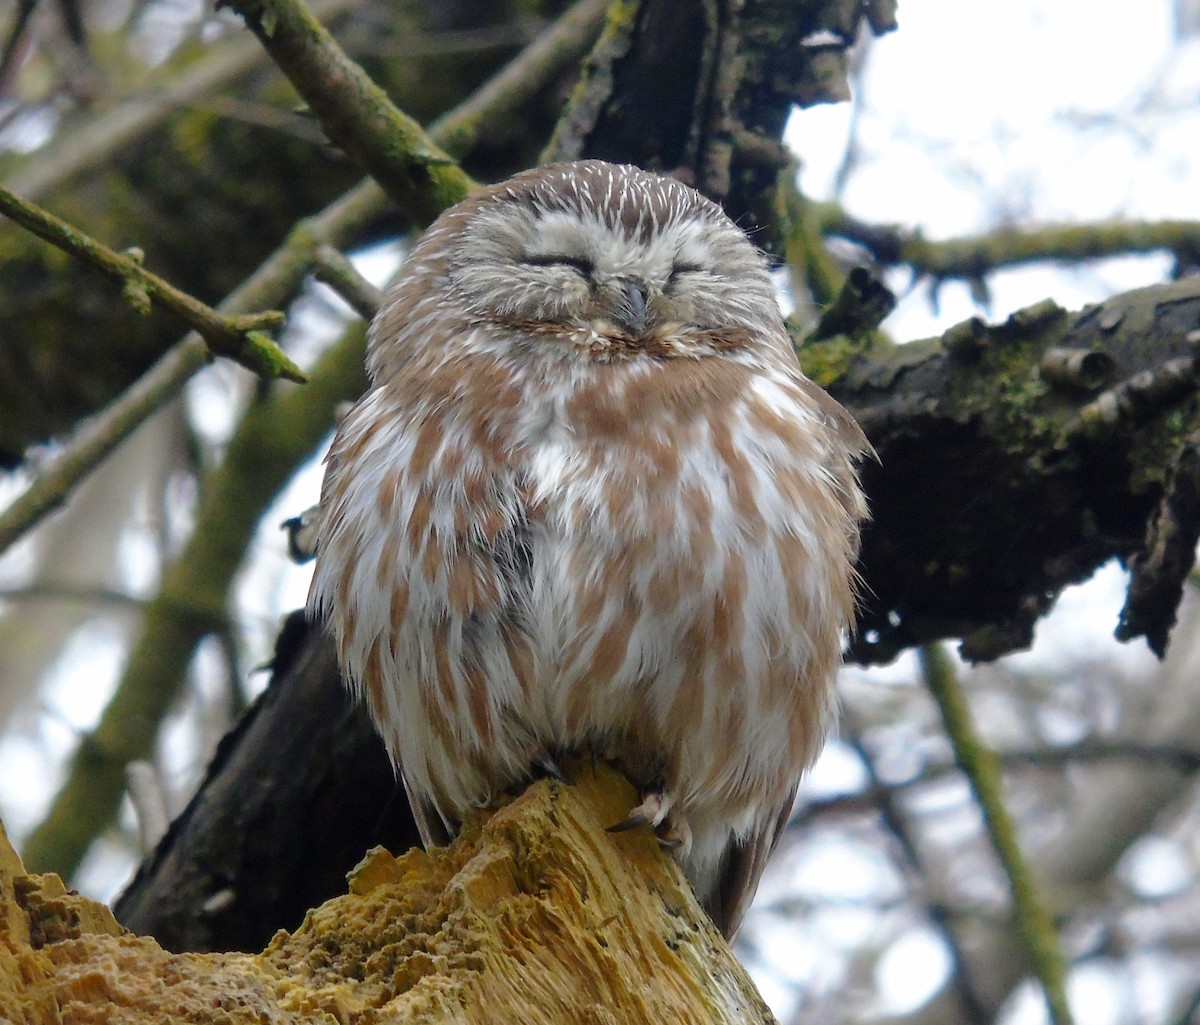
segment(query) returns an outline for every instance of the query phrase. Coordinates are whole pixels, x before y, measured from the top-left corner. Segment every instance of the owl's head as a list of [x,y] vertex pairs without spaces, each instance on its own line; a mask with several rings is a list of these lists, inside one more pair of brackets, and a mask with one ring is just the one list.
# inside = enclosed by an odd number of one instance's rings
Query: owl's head
[[455,230],[440,242],[445,283],[455,303],[473,322],[516,326],[522,330],[635,344],[668,331],[676,339],[751,332],[760,337],[782,331],[780,314],[764,257],[718,206],[679,181],[631,167],[593,160],[539,167],[477,193],[448,216]]

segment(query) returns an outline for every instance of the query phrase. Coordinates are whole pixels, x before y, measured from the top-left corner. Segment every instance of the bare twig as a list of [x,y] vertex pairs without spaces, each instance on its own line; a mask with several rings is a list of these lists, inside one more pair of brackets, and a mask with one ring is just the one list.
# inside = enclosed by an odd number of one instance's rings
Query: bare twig
[[167,831],[169,820],[161,782],[155,766],[147,760],[140,759],[129,762],[126,768],[127,787],[134,809],[143,850],[153,850]]
[[373,318],[382,301],[382,292],[359,273],[349,259],[332,246],[325,245],[318,247],[314,269],[315,277],[330,287],[361,317],[366,320]]
[[83,604],[90,606],[110,606],[137,609],[143,605],[144,599],[120,590],[108,587],[63,585],[52,583],[36,583],[26,586],[0,589],[0,601],[31,602],[42,601]]

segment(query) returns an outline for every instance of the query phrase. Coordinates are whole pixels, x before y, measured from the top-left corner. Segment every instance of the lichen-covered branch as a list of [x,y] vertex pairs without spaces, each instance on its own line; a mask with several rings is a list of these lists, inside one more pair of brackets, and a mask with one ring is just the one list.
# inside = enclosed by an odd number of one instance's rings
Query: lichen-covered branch
[[1009,881],[1017,930],[1023,940],[1031,970],[1042,986],[1051,1020],[1056,1025],[1070,1025],[1072,1019],[1066,997],[1066,960],[1061,949],[1052,917],[1042,900],[1030,869],[1020,850],[1014,821],[1006,806],[999,759],[978,734],[952,664],[946,653],[937,646],[925,646],[919,652],[926,685],[933,696],[954,751],[956,761],[966,777],[982,813],[986,829],[994,850]]
[[632,45],[639,11],[642,6],[640,0],[614,0],[607,7],[604,29],[581,67],[580,76],[555,127],[554,132],[541,155],[542,162],[576,159],[583,153],[586,138],[594,129],[603,107],[609,100],[613,86],[613,64],[626,55]]
[[764,226],[770,221],[775,177],[790,160],[780,139],[792,107],[845,99],[847,93],[845,52],[865,22],[876,34],[892,30],[896,24],[887,4],[817,3],[801,0],[751,4],[723,0],[683,5],[672,0],[620,0],[611,4],[604,30],[589,57],[543,159],[570,159],[592,156],[678,174],[721,203],[740,224]]
[[[1081,581],[1114,556],[1132,566],[1135,578],[1124,632],[1144,634],[1159,651],[1166,640],[1194,552],[1190,537],[1196,431],[1200,425],[1200,354],[1191,340],[1200,325],[1200,280],[1192,277],[1123,294],[1073,313],[1047,301],[1017,312],[999,325],[972,318],[936,338],[867,353],[840,337],[801,348],[800,360],[812,377],[826,384],[862,424],[880,458],[862,468],[873,516],[864,533],[860,569],[866,584],[851,656],[866,662],[887,662],[903,649],[945,638],[962,637],[962,654],[982,661],[1029,645],[1035,623],[1067,585]],[[1063,350],[1095,355],[1072,370]]]
[[863,246],[879,264],[887,266],[905,264],[917,272],[940,280],[959,279],[978,280],[991,271],[1038,261],[1076,262],[1134,253],[1171,252],[1187,267],[1200,260],[1200,221],[1116,221],[1088,224],[1054,224],[1031,227],[1007,227],[981,235],[939,240],[926,239],[920,231],[893,225],[873,225],[852,217],[835,203],[814,204],[814,212],[823,235],[843,237]]
[[303,373],[263,331],[282,326],[284,315],[276,311],[227,317],[145,269],[138,253],[117,253],[36,205],[21,199],[0,185],[0,211],[27,230],[121,283],[124,297],[138,313],[148,314],[151,303],[161,304],[191,325],[215,354],[226,356],[265,378],[282,377],[299,383],[305,380]]
[[300,0],[232,0],[228,5],[238,12],[311,109],[331,141],[366,170],[413,221],[427,224],[442,210],[463,198],[474,185],[468,175],[424,131],[419,124],[396,108],[381,88],[350,58]]
[[429,133],[450,155],[462,156],[485,135],[499,112],[520,108],[563,68],[577,64],[596,38],[604,23],[608,0],[578,0],[556,22],[551,28],[529,44],[518,57],[506,66],[449,116],[441,118],[430,126]]

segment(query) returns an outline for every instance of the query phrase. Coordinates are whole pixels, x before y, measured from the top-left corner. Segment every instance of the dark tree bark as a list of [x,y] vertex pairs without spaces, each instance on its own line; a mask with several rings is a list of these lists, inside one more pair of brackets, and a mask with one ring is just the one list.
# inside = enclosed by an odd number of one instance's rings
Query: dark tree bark
[[278,642],[271,684],[221,743],[199,791],[115,904],[120,922],[139,934],[152,935],[170,951],[261,950],[277,929],[298,927],[308,909],[345,891],[345,874],[376,844],[401,852],[420,843],[404,794],[363,706],[353,703],[340,681],[331,644],[297,612],[288,620]]
[[858,417],[880,456],[863,470],[874,516],[865,533],[860,567],[866,584],[852,658],[885,663],[906,647],[950,637],[963,638],[962,653],[971,660],[989,660],[1032,643],[1034,624],[1066,586],[1083,580],[1108,559],[1119,558],[1134,571],[1131,589],[1118,631],[1123,640],[1141,636],[1162,656],[1200,533],[1196,507],[1196,448],[1200,427],[1196,394],[1200,312],[1200,276],[1120,295],[1074,314],[1047,302],[1017,313],[998,326],[969,321],[936,340],[899,347],[886,355],[855,359],[831,389]]

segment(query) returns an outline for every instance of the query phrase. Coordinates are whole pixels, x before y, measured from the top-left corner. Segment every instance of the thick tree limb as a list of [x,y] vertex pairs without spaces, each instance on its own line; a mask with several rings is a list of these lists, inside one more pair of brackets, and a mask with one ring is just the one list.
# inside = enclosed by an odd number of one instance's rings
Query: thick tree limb
[[[1150,519],[1171,488],[1187,489],[1190,450],[1200,418],[1194,333],[1200,325],[1200,276],[1118,295],[1103,303],[1071,314],[1049,302],[1018,312],[998,326],[972,319],[934,339],[864,356],[843,338],[801,350],[801,363],[858,417],[880,457],[863,469],[874,518],[865,533],[860,566],[866,585],[851,657],[864,662],[887,662],[907,647],[959,636],[965,658],[983,660],[1029,645],[1035,623],[1065,586],[1082,581],[1108,559],[1121,558],[1135,567],[1135,616],[1127,615],[1125,633],[1143,633],[1157,648],[1165,641],[1181,594],[1181,569],[1190,566],[1191,549],[1177,543],[1178,520],[1170,514]],[[1071,381],[1059,373],[1061,350],[1102,354],[1100,372]],[[1181,490],[1173,508],[1188,508],[1186,490]],[[1173,555],[1155,556],[1165,544]]]

